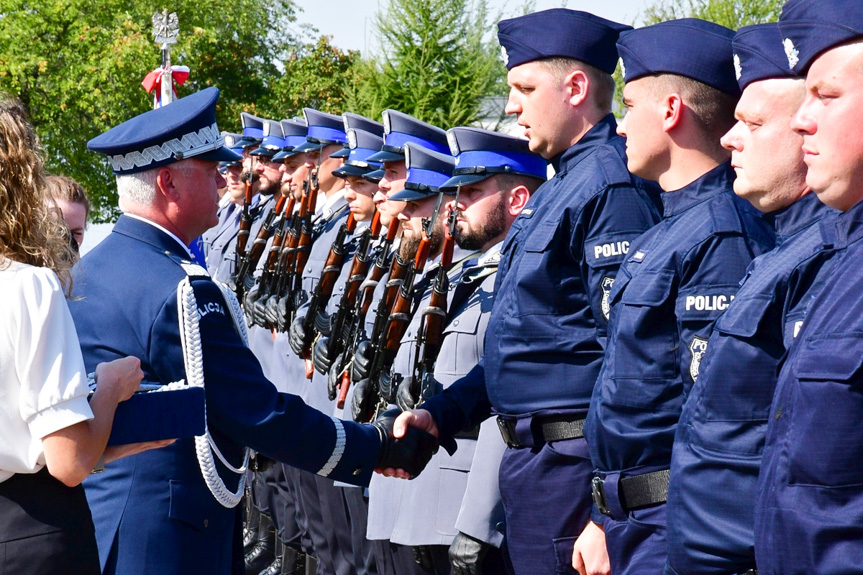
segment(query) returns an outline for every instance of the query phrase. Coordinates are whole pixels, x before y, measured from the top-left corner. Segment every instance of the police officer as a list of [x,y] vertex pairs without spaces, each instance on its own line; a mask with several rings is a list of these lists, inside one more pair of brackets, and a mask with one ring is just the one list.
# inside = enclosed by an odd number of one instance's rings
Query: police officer
[[[217,189],[223,182],[216,163],[237,157],[224,147],[214,120],[218,90],[212,87],[136,117],[90,141],[89,148],[107,155],[117,176],[123,214],[108,238],[78,263],[71,309],[88,369],[107,359],[131,354],[140,358],[147,383],[203,385],[208,433],[197,442],[206,479],[195,460],[195,440],[183,437],[165,449],[126,458],[104,473],[88,478],[86,487],[96,529],[102,568],[105,573],[230,573],[237,555],[233,549],[239,516],[231,506],[237,503],[243,486],[232,473],[243,473],[243,445],[314,472],[356,483],[368,481],[378,455],[386,461],[396,455],[401,445],[390,439],[385,421],[371,428],[342,422],[307,407],[295,395],[279,394],[263,376],[256,360],[243,342],[237,302],[207,277],[204,269],[189,262],[185,242],[216,223]],[[152,432],[174,433],[174,426],[161,427],[142,401],[137,415],[153,425],[130,433]],[[189,386],[181,390],[156,392],[152,399],[166,406]],[[418,443],[427,460],[434,444]],[[218,446],[219,459],[208,454],[212,445]],[[176,412],[175,420],[185,422],[184,412]]]
[[[599,536],[603,528],[612,573],[661,573],[666,561],[665,504],[672,443],[683,400],[696,380],[713,322],[727,308],[752,258],[773,248],[773,231],[750,204],[734,195],[732,188],[734,173],[718,138],[729,129],[740,90],[735,80],[731,44],[732,30],[694,18],[665,22],[621,34],[618,44],[626,83],[623,96],[627,114],[617,131],[627,137],[628,166],[633,173],[658,182],[663,189],[664,221],[633,242],[608,297],[611,309],[605,359],[593,396],[585,429],[592,459],[598,473],[594,483],[595,512],[587,532]],[[579,554],[590,542],[578,541],[573,558],[574,566],[580,566]]]
[[625,26],[579,11],[553,9],[499,22],[499,39],[506,55],[510,93],[506,111],[517,115],[519,124],[526,128],[530,150],[550,160],[557,174],[535,192],[509,231],[502,247],[494,303],[487,329],[483,360],[465,377],[400,421],[438,432],[443,440],[487,417],[493,408],[508,447],[500,465],[500,489],[506,516],[506,539],[516,573],[548,573],[569,568],[573,542],[589,518],[591,467],[582,428],[592,389],[599,371],[606,328],[607,294],[630,242],[660,219],[655,199],[625,167],[624,140],[615,134],[615,121],[610,112],[614,86],[610,76],[618,60],[615,41]]
[[863,442],[860,426],[863,404],[860,393],[863,341],[860,336],[863,301],[859,290],[863,252],[863,145],[855,128],[861,121],[863,48],[863,17],[856,2],[834,0],[814,2],[797,0],[786,4],[779,22],[783,47],[791,70],[805,75],[806,95],[790,126],[803,136],[804,160],[808,168],[806,182],[824,203],[843,212],[834,223],[822,226],[822,242],[835,252],[832,265],[824,266],[814,283],[823,287],[816,296],[781,370],[769,417],[755,517],[755,552],[759,573],[778,574],[818,573],[827,575],[859,572],[863,540],[863,468],[859,455]]
[[[205,265],[209,272],[213,272],[220,266],[227,244],[235,235],[239,228],[240,217],[245,191],[245,186],[241,179],[242,173],[242,161],[237,160],[220,162],[220,171],[226,181],[226,190],[220,203],[218,214],[219,223],[208,230],[201,236]],[[242,148],[233,144],[241,139],[239,134],[223,133],[226,146],[238,154],[242,154]]]
[[[494,286],[501,245],[512,223],[525,206],[531,194],[546,178],[547,162],[540,156],[530,153],[526,140],[476,128],[452,128],[448,132],[451,153],[456,156],[457,166],[451,178],[441,188],[452,193],[458,187],[458,196],[447,204],[448,212],[457,214],[458,222],[454,236],[460,249],[479,253],[465,262],[447,310],[443,339],[432,374],[434,385],[430,392],[437,393],[468,373],[480,360],[493,297]],[[458,449],[453,456],[439,452],[417,479],[403,485],[391,541],[402,545],[427,546],[435,559],[448,552],[454,573],[500,573],[504,571],[503,558],[499,550],[503,537],[495,527],[503,518],[497,479],[500,460],[505,447],[493,420],[488,420],[479,428],[457,435]],[[399,385],[397,403],[403,409],[413,409],[416,400],[410,393],[409,379]],[[436,573],[449,573],[450,565],[436,565]],[[429,497],[429,493],[438,493],[439,497]]]
[[733,42],[735,64],[742,95],[735,112],[738,122],[722,139],[723,146],[731,150],[736,174],[734,192],[773,217],[778,248],[752,261],[741,288],[713,329],[695,382],[684,405],[673,446],[668,499],[668,563],[665,573],[742,573],[756,568],[754,550],[754,500],[767,419],[781,357],[791,346],[808,310],[811,281],[831,252],[824,249],[819,224],[836,216],[806,187],[801,136],[790,129],[790,121],[805,96],[803,82],[789,70],[777,23],[746,27],[738,31]]

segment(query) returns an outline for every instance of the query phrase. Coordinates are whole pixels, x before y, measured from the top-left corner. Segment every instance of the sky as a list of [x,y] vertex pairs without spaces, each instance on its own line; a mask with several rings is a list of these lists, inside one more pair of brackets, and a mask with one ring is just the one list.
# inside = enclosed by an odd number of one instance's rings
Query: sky
[[[378,45],[373,30],[374,15],[380,7],[387,4],[387,0],[295,0],[296,5],[303,9],[298,15],[298,22],[313,25],[321,34],[333,36],[333,44],[344,50],[360,50],[365,56]],[[633,24],[646,6],[653,4],[654,0],[535,0],[535,10],[541,10],[564,6],[571,9],[582,10],[622,23]],[[518,15],[524,2],[519,0],[487,0],[491,11],[503,10],[508,17]]]

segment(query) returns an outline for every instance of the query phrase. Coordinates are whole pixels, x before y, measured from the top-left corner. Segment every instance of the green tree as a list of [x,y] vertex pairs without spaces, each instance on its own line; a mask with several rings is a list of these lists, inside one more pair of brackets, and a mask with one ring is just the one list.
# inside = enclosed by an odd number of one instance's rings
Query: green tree
[[379,42],[378,51],[372,58],[360,60],[355,69],[354,91],[349,101],[352,110],[376,118],[385,108],[394,108],[441,127],[470,124],[481,117],[484,98],[505,93],[505,69],[500,61],[497,40],[492,37],[499,15],[491,15],[484,0],[389,0],[384,10],[378,12],[375,19],[375,27]]
[[[88,0],[0,0],[0,90],[23,100],[46,149],[48,169],[75,178],[87,187],[94,203],[94,221],[112,220],[116,215],[116,197],[110,168],[95,154],[86,150],[86,142],[105,130],[152,107],[152,97],[141,88],[142,77],[160,65],[160,52],[152,37],[152,15],[165,5],[155,1],[101,0],[98,4]],[[294,5],[291,0],[199,0],[174,2],[171,10],[178,13],[180,32],[171,56],[172,63],[190,66],[191,78],[177,90],[179,97],[212,85],[222,90],[216,118],[223,129],[237,131],[240,111],[263,112],[280,119],[297,112],[298,104],[279,114],[279,107],[290,102],[284,93],[297,87],[284,79],[283,72],[299,66],[308,78],[320,71],[321,75],[345,73],[344,55],[324,41],[317,41],[315,30],[293,31]],[[330,85],[325,82],[310,83],[303,96],[314,102],[332,98]]]

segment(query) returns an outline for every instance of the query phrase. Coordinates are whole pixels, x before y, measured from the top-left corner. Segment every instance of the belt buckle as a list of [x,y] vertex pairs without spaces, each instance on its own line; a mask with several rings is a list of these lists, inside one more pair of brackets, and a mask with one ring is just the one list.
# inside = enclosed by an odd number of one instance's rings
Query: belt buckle
[[592,480],[592,499],[598,510],[602,515],[611,516],[611,512],[604,492],[604,481],[600,476],[595,476]]
[[503,440],[508,447],[513,448],[517,448],[521,446],[515,434],[514,426],[510,429],[509,421],[501,416],[497,416],[497,424]]

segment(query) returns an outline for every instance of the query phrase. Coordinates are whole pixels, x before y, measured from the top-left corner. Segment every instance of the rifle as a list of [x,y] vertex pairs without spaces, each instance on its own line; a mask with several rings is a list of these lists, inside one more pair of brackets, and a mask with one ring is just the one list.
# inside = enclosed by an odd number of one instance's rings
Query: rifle
[[[399,230],[399,225],[391,224],[383,241],[379,247],[379,251],[371,270],[361,283],[357,283],[357,292],[362,291],[362,296],[358,292],[353,305],[351,329],[346,336],[342,336],[344,328],[337,318],[336,325],[343,331],[338,331],[334,328],[333,333],[341,339],[333,344],[331,337],[331,346],[339,346],[328,350],[329,357],[336,359],[343,349],[347,352],[342,356],[343,361],[340,367],[341,379],[337,402],[338,409],[343,408],[351,381],[349,368],[363,332],[363,323],[372,302],[375,289],[381,279],[388,270],[397,275],[400,282],[407,270],[407,264],[390,254],[390,249]],[[379,222],[380,213],[376,212],[372,225],[373,229],[372,234],[377,237],[381,226]],[[348,281],[352,281],[360,274],[354,275],[353,270]],[[339,314],[345,309],[340,301]],[[400,266],[395,265],[397,260],[401,262]],[[354,289],[352,284],[349,289]]]
[[[263,224],[257,234],[249,251],[240,260],[240,265],[235,280],[234,290],[239,302],[243,302],[243,296],[254,284],[253,272],[265,250],[267,243],[275,228],[275,219],[280,216],[287,199],[287,195],[280,195],[273,209],[267,215]],[[252,284],[246,285],[250,278]]]
[[312,379],[314,369],[311,359],[311,347],[313,338],[307,336],[315,331],[322,331],[315,326],[315,321],[320,311],[324,310],[334,290],[336,281],[340,274],[347,250],[345,244],[346,235],[354,233],[356,222],[352,212],[341,226],[331,247],[320,276],[319,280],[314,289],[306,315],[303,322],[303,330],[307,337],[308,341],[301,354],[306,363],[306,379]]
[[456,189],[454,208],[450,211],[445,229],[440,267],[434,279],[432,291],[428,306],[423,311],[417,338],[415,344],[415,352],[411,393],[417,407],[433,393],[434,379],[433,374],[436,361],[440,350],[447,321],[447,309],[449,285],[448,271],[452,265],[454,246],[454,235],[457,222],[457,210],[460,188]]
[[272,279],[277,269],[278,259],[285,236],[289,229],[289,223],[293,221],[293,213],[296,200],[293,194],[289,193],[289,197],[282,216],[275,228],[273,236],[273,241],[270,247],[260,280],[261,298],[265,298],[271,295]]
[[246,183],[244,202],[241,217],[240,227],[237,236],[237,240],[235,256],[236,260],[236,268],[240,267],[241,260],[244,256],[253,218],[250,211],[253,197],[252,185],[253,183],[253,173],[254,157],[250,156],[249,170]]
[[[385,409],[387,398],[381,397],[379,381],[383,373],[390,370],[412,316],[411,311],[415,290],[415,279],[417,274],[422,274],[429,255],[430,238],[442,204],[443,194],[439,192],[438,201],[431,218],[423,221],[422,236],[415,258],[401,282],[397,295],[389,311],[384,328],[376,339],[374,332],[369,346],[373,357],[369,371],[369,380],[373,388],[367,396],[363,411],[365,415],[374,418],[381,409]],[[381,307],[387,303],[382,299],[377,310],[376,323],[382,312]],[[369,405],[376,395],[374,405]]]

